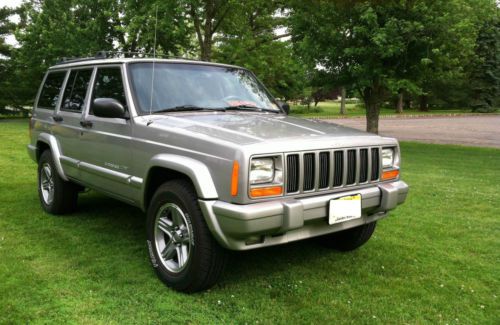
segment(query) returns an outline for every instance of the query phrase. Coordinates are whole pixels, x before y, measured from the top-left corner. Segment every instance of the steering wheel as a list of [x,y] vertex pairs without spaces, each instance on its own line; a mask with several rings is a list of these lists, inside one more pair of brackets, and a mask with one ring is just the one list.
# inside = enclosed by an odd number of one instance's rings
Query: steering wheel
[[230,96],[227,96],[221,99],[224,101],[227,102],[234,100],[238,100],[236,101],[242,100],[238,97],[233,95],[228,95]]

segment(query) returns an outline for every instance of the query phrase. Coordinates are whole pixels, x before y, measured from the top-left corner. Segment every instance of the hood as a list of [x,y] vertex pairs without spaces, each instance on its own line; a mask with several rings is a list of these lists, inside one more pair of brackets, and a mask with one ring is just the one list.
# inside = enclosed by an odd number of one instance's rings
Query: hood
[[301,141],[335,137],[378,137],[378,136],[354,129],[327,122],[297,118],[284,115],[259,113],[237,112],[215,112],[213,113],[186,113],[171,115],[166,115],[155,119],[154,124],[157,127],[164,127],[171,130],[178,128],[191,132],[231,142],[240,145],[248,145],[270,141],[274,141],[300,139]]

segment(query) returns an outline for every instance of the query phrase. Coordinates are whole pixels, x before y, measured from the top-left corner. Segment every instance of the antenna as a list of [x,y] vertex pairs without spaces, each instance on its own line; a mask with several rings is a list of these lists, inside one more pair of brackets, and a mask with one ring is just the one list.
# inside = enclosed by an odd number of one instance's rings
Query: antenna
[[158,6],[156,3],[155,22],[154,37],[153,58],[152,74],[151,81],[150,101],[150,105],[149,110],[150,119],[147,124],[149,126],[153,121],[151,120],[152,110],[153,101],[154,89],[155,66],[156,60],[156,49],[157,31],[158,11]]

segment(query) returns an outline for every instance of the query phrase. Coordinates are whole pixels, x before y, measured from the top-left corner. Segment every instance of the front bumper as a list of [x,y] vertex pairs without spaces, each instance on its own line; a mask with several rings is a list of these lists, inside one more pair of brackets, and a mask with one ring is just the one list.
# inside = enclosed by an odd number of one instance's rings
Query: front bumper
[[[245,205],[239,205],[215,200],[211,201],[199,200],[200,205],[210,230],[220,244],[228,249],[237,250],[245,250],[281,244],[302,239],[318,236],[347,229],[378,220],[386,216],[387,212],[405,201],[408,191],[408,185],[402,181],[395,181],[370,187],[311,197],[297,199],[289,198],[283,198],[279,200]],[[333,225],[329,225],[327,221],[329,201],[343,196],[361,194],[362,200],[362,217],[357,219]]]

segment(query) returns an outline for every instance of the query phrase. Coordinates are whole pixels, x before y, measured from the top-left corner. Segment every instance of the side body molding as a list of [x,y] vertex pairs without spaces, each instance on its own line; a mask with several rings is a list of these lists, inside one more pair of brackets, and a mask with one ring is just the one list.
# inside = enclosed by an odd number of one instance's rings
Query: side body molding
[[61,154],[59,145],[57,140],[53,135],[46,133],[40,133],[38,137],[37,141],[46,143],[50,147],[56,168],[58,173],[63,180],[68,181],[68,179],[64,173],[61,162]]
[[217,190],[214,184],[209,170],[206,165],[194,159],[182,156],[171,154],[158,154],[151,159],[148,170],[148,174],[152,167],[164,167],[187,175],[192,181],[195,187],[197,193],[200,199],[214,199],[218,198]]

